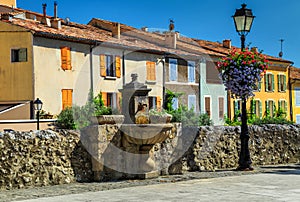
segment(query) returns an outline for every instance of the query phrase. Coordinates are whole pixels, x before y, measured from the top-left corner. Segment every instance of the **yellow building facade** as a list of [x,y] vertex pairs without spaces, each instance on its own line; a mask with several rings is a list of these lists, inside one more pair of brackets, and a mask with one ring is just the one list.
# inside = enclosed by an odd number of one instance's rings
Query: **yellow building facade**
[[[248,116],[252,114],[256,117],[263,118],[267,116],[274,117],[280,115],[287,118],[289,120],[291,120],[290,114],[291,110],[290,103],[290,92],[288,84],[289,78],[289,70],[291,62],[278,59],[282,61],[270,60],[271,64],[268,69],[266,73],[259,84],[258,83],[258,88],[254,92],[255,96],[248,99],[247,104],[247,110]],[[241,100],[233,99],[229,97],[230,101],[230,112],[231,116],[229,116],[231,119],[238,116],[241,111]]]
[[4,5],[16,7],[17,5],[16,4],[16,0],[0,0],[0,5]]

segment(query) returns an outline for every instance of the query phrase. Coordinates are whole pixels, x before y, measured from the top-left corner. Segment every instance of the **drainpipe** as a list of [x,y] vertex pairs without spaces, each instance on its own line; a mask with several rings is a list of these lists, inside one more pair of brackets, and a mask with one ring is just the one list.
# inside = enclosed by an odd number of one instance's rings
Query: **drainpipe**
[[199,76],[199,88],[198,86],[199,90],[199,97],[198,95],[199,99],[199,114],[201,114],[201,92],[202,94],[201,87],[201,58],[198,62],[198,65],[196,65],[200,68],[198,68]]
[[293,121],[294,121],[293,118],[293,108],[292,103],[293,105],[292,89],[292,85],[296,82],[295,79],[292,83],[290,77],[290,73],[291,69],[289,68],[295,63],[291,63],[287,68],[288,68],[288,80],[289,92],[289,96],[290,100],[289,98],[290,112],[290,120]]
[[123,88],[125,85],[125,50],[123,50],[122,55],[122,74]]

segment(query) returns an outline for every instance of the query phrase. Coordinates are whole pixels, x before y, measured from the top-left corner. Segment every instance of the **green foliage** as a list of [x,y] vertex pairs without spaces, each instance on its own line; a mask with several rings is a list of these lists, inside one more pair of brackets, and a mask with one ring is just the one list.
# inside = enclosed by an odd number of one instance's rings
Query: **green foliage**
[[75,129],[75,125],[74,121],[73,112],[72,108],[67,108],[63,110],[62,110],[60,114],[58,116],[56,125],[60,128],[63,129]]
[[104,115],[110,115],[112,114],[112,110],[111,107],[106,107],[104,104],[104,103],[101,92],[93,99],[94,108],[95,108],[94,114],[95,116]]
[[207,113],[203,114],[200,114],[199,117],[199,126],[209,126],[213,125],[213,121],[212,121]]
[[173,111],[174,110],[172,106],[173,104],[173,98],[178,98],[182,95],[184,94],[182,93],[176,93],[171,91],[167,89],[166,92],[165,105],[164,103],[165,108],[168,112],[171,111]]
[[282,125],[285,124],[293,124],[293,122],[286,119],[287,118],[277,117],[266,117],[262,119],[257,119],[251,124],[256,125],[272,124]]

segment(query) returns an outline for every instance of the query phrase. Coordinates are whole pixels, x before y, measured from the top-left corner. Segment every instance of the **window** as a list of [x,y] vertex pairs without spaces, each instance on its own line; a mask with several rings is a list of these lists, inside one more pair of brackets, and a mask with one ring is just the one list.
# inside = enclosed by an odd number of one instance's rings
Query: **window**
[[155,81],[156,79],[156,66],[155,62],[147,62],[146,64],[147,70],[146,68],[147,74],[147,80],[150,81]]
[[177,60],[175,59],[169,59],[169,80],[172,81],[177,81]]
[[300,107],[300,88],[295,88],[295,103],[296,107]]
[[300,124],[300,114],[297,114],[296,117],[296,124]]
[[71,89],[62,89],[62,109],[65,109],[69,107],[72,107],[72,96],[73,90]]
[[261,81],[257,81],[254,87],[254,91],[256,91],[260,92],[261,90]]
[[161,108],[161,103],[162,105],[161,101],[161,97],[157,96],[158,97],[148,97],[149,103],[149,109],[155,109],[160,110]]
[[236,116],[240,116],[241,114],[242,104],[242,100],[235,100],[234,103],[234,114],[235,118]]
[[209,115],[210,117],[211,115],[211,101],[210,97],[205,97],[205,113]]
[[265,90],[266,92],[270,92],[274,91],[274,75],[269,73],[268,72],[265,76]]
[[252,111],[253,109],[252,113],[256,115],[256,117],[257,117],[261,118],[262,116],[262,104],[260,100],[253,100],[252,103],[253,101],[253,106],[251,107],[253,107]]
[[120,105],[119,101],[120,99],[120,95],[119,93],[109,92],[101,92],[103,101],[105,106],[110,107],[113,109],[120,109]]
[[279,100],[278,103],[278,110],[283,113],[286,113],[287,111],[287,104],[286,100]]
[[100,75],[103,77],[115,77],[120,78],[121,76],[121,60],[120,56],[116,56],[114,57],[111,55],[100,55]]
[[26,62],[27,60],[27,48],[22,48],[20,49],[12,49],[11,52],[11,62]]
[[196,112],[196,95],[188,95],[188,108],[189,110],[193,108],[194,112]]
[[61,47],[61,68],[64,70],[70,70],[72,69],[71,64],[71,51],[70,47]]
[[278,90],[279,92],[283,92],[286,91],[286,76],[284,75],[277,75],[278,81]]
[[266,103],[266,115],[272,117],[275,115],[275,104],[273,100],[267,100]]
[[188,61],[188,82],[195,82],[195,62],[192,61]]
[[224,117],[224,97],[219,97],[218,100],[218,104],[219,108],[218,106],[219,110],[219,119],[223,119]]
[[178,109],[178,98],[173,98],[172,101],[172,108],[174,109]]

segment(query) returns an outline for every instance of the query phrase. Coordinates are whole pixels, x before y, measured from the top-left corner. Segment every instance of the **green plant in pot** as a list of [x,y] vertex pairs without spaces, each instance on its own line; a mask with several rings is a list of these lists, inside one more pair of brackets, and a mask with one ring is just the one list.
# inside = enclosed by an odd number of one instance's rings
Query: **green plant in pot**
[[150,111],[149,109],[149,115],[150,123],[155,124],[170,123],[172,119],[172,115],[167,113],[164,109],[160,110],[155,109],[151,109]]

